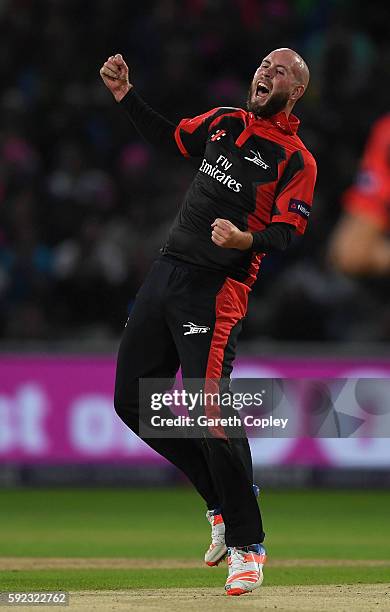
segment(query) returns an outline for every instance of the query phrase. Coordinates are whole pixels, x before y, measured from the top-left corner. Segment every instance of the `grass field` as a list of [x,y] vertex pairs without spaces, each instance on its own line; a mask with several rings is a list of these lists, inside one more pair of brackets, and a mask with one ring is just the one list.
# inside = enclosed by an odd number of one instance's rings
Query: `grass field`
[[[169,589],[180,598],[183,593],[203,592],[209,597],[222,594],[227,567],[208,568],[202,564],[203,553],[209,542],[209,530],[202,501],[190,489],[152,490],[95,489],[87,490],[0,490],[0,587],[2,591],[61,590],[93,592],[99,602],[99,592],[115,591],[135,594],[136,599],[148,594],[147,602],[142,600],[137,609],[153,608],[153,593],[158,589]],[[382,585],[390,592],[390,492],[366,491],[310,491],[264,492],[260,500],[267,534],[266,542],[269,559],[266,569],[264,587],[251,596],[239,599],[259,602],[260,593],[271,593],[273,587],[308,587],[316,585]],[[390,609],[389,595],[376,604],[375,610]]]

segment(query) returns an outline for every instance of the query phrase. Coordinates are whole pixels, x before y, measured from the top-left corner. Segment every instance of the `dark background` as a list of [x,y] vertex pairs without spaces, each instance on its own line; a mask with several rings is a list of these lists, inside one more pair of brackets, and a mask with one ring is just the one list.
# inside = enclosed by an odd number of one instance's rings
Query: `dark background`
[[[5,342],[23,340],[116,339],[120,334],[136,291],[163,241],[198,163],[159,155],[139,137],[100,80],[99,69],[110,54],[121,52],[129,64],[136,88],[151,105],[172,120],[199,114],[219,105],[243,106],[252,76],[263,56],[276,47],[289,46],[301,53],[311,68],[311,82],[307,93],[294,110],[301,120],[300,136],[317,160],[319,173],[312,217],[307,233],[284,254],[266,257],[255,289],[243,337],[271,341],[354,341],[389,340],[390,333],[386,323],[371,327],[377,309],[387,308],[387,279],[374,286],[344,278],[329,268],[326,257],[327,242],[340,213],[342,193],[353,180],[371,122],[389,109],[390,73],[389,9],[384,2],[253,0],[199,0],[147,2],[140,3],[102,0],[8,0],[0,3],[0,113],[0,340]],[[367,300],[368,307],[357,308],[356,294]]]

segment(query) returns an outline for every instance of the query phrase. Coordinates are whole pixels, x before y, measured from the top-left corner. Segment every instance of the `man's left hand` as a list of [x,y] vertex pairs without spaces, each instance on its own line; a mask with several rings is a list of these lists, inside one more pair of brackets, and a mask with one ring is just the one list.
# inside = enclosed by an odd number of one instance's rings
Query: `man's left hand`
[[212,230],[211,240],[218,246],[224,248],[232,248],[240,250],[247,250],[252,247],[253,239],[251,232],[244,232],[240,230],[232,223],[228,220],[218,218],[211,224]]

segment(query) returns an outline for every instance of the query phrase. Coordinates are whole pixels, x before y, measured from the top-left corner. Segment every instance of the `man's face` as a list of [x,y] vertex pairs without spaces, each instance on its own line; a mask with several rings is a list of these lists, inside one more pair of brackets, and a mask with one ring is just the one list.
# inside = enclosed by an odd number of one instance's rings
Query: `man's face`
[[249,111],[260,117],[266,118],[285,110],[291,94],[297,86],[297,81],[294,72],[294,66],[290,56],[283,51],[274,51],[264,58],[256,72],[248,92],[247,107]]

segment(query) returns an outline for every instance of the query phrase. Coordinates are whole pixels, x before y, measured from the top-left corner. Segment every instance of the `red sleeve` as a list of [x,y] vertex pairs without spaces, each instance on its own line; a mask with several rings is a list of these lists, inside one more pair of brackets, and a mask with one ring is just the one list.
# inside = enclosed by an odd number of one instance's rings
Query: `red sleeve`
[[205,147],[208,136],[211,123],[218,117],[231,110],[219,107],[211,110],[201,115],[191,118],[186,118],[181,120],[175,131],[175,140],[180,151],[185,157],[198,156],[202,155]]
[[376,122],[371,130],[356,179],[355,184],[344,193],[343,204],[345,210],[353,214],[359,214],[369,218],[385,231],[390,230],[390,114]]
[[317,172],[316,163],[314,159],[308,152],[296,151],[291,157],[279,181],[278,185],[274,211],[271,222],[281,222],[290,224],[294,226],[297,233],[302,234],[305,232],[312,205]]

